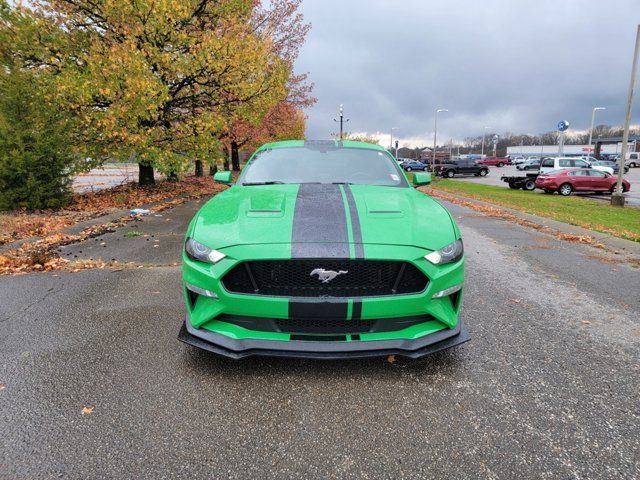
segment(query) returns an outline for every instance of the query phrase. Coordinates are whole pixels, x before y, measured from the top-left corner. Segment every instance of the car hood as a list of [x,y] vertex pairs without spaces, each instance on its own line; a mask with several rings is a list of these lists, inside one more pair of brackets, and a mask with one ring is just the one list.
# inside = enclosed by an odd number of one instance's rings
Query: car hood
[[432,250],[438,249],[456,240],[456,230],[449,214],[443,206],[428,196],[412,188],[354,185],[288,184],[267,186],[234,186],[217,195],[204,205],[194,220],[190,234],[200,242],[217,249],[238,245],[297,243],[352,243],[414,246]]

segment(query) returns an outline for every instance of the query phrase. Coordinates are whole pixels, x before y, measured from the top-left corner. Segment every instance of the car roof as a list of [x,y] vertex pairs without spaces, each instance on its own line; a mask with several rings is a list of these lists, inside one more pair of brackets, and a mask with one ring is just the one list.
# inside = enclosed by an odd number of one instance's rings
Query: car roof
[[342,141],[334,140],[287,140],[283,141],[271,142],[263,145],[256,150],[260,151],[268,149],[287,148],[319,146],[323,146],[337,148],[359,148],[387,152],[386,148],[379,145],[365,142],[346,140]]

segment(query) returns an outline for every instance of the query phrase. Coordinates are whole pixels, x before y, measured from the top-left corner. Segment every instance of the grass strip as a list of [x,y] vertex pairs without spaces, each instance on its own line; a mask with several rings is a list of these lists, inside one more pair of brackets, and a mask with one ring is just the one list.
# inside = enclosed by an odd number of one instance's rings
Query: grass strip
[[519,190],[513,190],[501,187],[446,179],[438,179],[431,184],[429,188],[487,202],[543,217],[551,218],[555,220],[634,241],[640,242],[640,208],[634,207],[619,208],[593,200],[573,196],[565,197],[558,195],[546,195]]

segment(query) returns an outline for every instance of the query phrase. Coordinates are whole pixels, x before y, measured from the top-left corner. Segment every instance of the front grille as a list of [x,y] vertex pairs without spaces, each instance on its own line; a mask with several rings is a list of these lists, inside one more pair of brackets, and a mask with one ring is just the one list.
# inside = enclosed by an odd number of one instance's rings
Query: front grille
[[[275,296],[300,297],[360,297],[418,293],[424,291],[428,283],[427,277],[413,265],[407,262],[376,260],[349,260],[297,259],[295,260],[261,261],[244,262],[237,265],[223,277],[222,282],[227,291],[235,293]],[[310,274],[317,269],[323,269],[327,272],[343,272],[325,283],[320,280],[320,273]]]

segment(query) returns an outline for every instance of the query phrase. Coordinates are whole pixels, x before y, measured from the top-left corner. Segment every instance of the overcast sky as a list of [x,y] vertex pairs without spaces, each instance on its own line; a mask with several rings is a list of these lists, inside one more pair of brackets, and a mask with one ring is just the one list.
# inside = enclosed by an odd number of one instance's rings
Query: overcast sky
[[[333,121],[340,103],[344,103],[347,131],[385,134],[381,143],[388,144],[390,127],[397,127],[401,145],[430,145],[433,140],[434,109],[447,108],[450,112],[439,114],[438,143],[480,135],[485,125],[497,132],[536,133],[553,130],[560,119],[568,120],[572,128],[584,130],[589,127],[592,107],[603,106],[608,110],[597,113],[596,124],[623,125],[636,27],[640,20],[640,0],[440,0],[304,0],[302,10],[312,27],[297,63],[297,70],[310,73],[318,103],[308,111],[307,137],[315,139],[327,138],[338,129]],[[636,99],[631,123],[638,123],[640,99]]]

